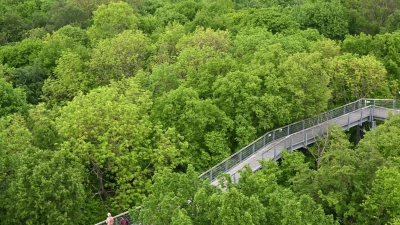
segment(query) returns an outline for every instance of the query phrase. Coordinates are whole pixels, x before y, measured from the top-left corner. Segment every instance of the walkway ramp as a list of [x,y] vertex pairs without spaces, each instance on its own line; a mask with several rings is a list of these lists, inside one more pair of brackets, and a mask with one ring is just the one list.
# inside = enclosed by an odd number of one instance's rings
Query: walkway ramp
[[329,124],[334,124],[342,127],[342,129],[347,130],[357,125],[361,126],[365,122],[371,122],[375,125],[375,120],[383,120],[387,118],[390,111],[394,114],[400,112],[394,109],[400,108],[400,101],[396,102],[395,100],[387,99],[361,99],[356,101],[334,109],[320,114],[314,117],[303,120],[277,129],[266,133],[255,141],[210,169],[199,176],[202,179],[209,179],[212,185],[218,185],[217,177],[221,174],[228,173],[234,182],[238,182],[240,175],[239,171],[246,165],[249,165],[254,172],[261,168],[258,161],[264,159],[271,159],[276,160],[280,158],[283,149],[291,151],[304,147],[316,141],[318,137],[325,133]]

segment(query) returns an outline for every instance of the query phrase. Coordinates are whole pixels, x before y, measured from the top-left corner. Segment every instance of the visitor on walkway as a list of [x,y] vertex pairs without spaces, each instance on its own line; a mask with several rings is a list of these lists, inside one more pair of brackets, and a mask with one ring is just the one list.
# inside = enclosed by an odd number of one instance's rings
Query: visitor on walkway
[[129,222],[127,218],[126,219],[126,215],[123,215],[123,217],[120,221],[120,225],[129,225]]
[[112,216],[111,217],[111,213],[108,213],[107,216],[108,216],[106,220],[106,224],[109,225],[114,225],[114,220]]

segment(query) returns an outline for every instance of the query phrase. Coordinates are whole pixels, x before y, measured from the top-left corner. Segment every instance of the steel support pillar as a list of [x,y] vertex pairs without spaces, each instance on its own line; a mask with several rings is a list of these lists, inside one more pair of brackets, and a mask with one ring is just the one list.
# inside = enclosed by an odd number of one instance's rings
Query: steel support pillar
[[371,124],[372,122],[372,129],[375,129],[376,127],[376,121],[372,121]]
[[357,128],[356,140],[356,144],[357,146],[359,142],[362,138],[363,134],[363,125],[358,125]]

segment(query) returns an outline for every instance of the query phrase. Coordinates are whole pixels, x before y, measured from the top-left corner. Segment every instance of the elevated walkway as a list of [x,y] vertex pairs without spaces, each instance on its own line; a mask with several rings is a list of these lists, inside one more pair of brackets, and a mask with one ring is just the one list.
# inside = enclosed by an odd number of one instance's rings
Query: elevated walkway
[[400,101],[389,99],[361,99],[356,101],[334,109],[320,114],[314,117],[303,120],[277,129],[272,131],[268,132],[256,140],[199,176],[202,179],[209,179],[212,185],[218,185],[217,175],[225,173],[229,174],[234,182],[238,182],[240,176],[239,172],[245,165],[249,165],[253,171],[260,169],[260,165],[258,161],[264,159],[272,159],[276,160],[280,158],[283,149],[291,151],[304,147],[316,141],[326,130],[329,124],[334,124],[340,126],[345,130],[349,130],[352,127],[360,125],[365,122],[371,122],[375,127],[375,120],[383,120],[387,118],[391,110],[393,115],[400,111],[394,109],[400,109]]
[[[342,127],[345,131],[355,126],[360,126],[365,122],[371,122],[374,128],[376,120],[383,120],[387,118],[389,114],[400,114],[400,100],[388,99],[361,99],[356,101],[325,112],[318,115],[268,132],[256,140],[213,167],[203,173],[198,177],[201,179],[209,179],[212,185],[218,185],[217,177],[221,174],[228,173],[232,178],[233,182],[237,183],[240,177],[239,171],[246,165],[250,166],[254,172],[260,169],[261,167],[258,161],[264,159],[272,159],[276,160],[280,158],[283,149],[291,151],[304,147],[315,142],[326,130],[329,124],[334,124]],[[122,215],[128,215],[127,211],[115,217],[118,221]],[[98,225],[105,224],[105,221],[95,224]]]

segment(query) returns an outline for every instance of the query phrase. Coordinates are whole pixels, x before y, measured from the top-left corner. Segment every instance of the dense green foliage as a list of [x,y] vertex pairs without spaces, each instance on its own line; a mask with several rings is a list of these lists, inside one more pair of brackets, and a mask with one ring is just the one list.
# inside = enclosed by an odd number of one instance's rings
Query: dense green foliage
[[127,0],[0,0],[0,202],[0,221],[10,224],[88,224],[104,219],[107,212],[115,214],[142,204],[139,215],[143,222],[157,224],[371,224],[400,223],[399,195],[399,136],[397,126],[400,120],[394,117],[381,127],[367,134],[358,147],[352,146],[344,134],[332,127],[328,141],[310,148],[306,157],[301,153],[285,154],[282,163],[265,162],[263,172],[253,174],[245,169],[239,184],[226,183],[225,192],[197,180],[197,175],[217,163],[271,129],[296,121],[359,98],[399,98],[400,85],[400,0],[370,1],[366,0]]

